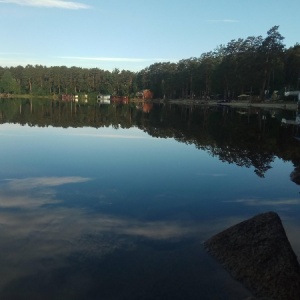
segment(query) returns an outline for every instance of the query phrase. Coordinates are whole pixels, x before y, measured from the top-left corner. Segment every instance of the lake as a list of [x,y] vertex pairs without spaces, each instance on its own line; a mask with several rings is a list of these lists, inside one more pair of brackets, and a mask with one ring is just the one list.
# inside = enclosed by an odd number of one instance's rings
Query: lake
[[235,109],[225,106],[192,106],[144,103],[116,104],[84,104],[66,103],[48,100],[0,99],[0,155],[1,159],[0,178],[0,299],[7,299],[245,299],[251,294],[234,280],[204,251],[202,243],[211,236],[241,221],[263,212],[275,210],[280,216],[291,244],[298,258],[300,254],[300,156],[297,126],[280,124],[282,119],[294,120],[297,112],[285,110],[246,108]]

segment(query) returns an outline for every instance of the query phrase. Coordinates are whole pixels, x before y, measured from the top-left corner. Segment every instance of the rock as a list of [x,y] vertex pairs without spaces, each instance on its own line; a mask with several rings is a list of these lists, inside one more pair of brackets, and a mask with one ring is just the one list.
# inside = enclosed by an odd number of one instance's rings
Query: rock
[[279,216],[273,212],[268,212],[256,216],[229,228],[207,240],[204,244],[207,251],[230,272],[233,278],[241,282],[252,292],[255,297],[261,297],[274,300],[300,300],[300,267],[296,256],[289,242]]

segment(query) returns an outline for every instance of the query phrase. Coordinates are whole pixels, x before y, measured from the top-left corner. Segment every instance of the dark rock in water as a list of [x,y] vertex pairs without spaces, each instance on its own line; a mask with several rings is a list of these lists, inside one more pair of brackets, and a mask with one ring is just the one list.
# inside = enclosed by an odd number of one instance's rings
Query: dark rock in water
[[300,267],[296,256],[291,247],[280,219],[276,213],[272,212],[268,212],[254,217],[229,228],[206,241],[204,245],[208,252],[218,260],[230,273],[235,279],[240,281],[257,297],[264,297],[274,300],[300,300]]

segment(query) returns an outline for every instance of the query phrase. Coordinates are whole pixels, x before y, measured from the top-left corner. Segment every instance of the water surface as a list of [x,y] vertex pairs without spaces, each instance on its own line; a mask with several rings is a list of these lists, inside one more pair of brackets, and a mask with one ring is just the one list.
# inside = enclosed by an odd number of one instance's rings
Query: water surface
[[297,127],[280,125],[281,117],[293,118],[296,113],[287,111],[242,110],[238,111],[222,107],[204,108],[163,105],[155,105],[143,111],[143,105],[95,105],[19,100],[2,101],[0,107],[0,155],[1,159],[0,180],[0,299],[245,299],[250,293],[231,279],[203,250],[202,242],[214,234],[253,215],[271,210],[279,213],[296,254],[300,255],[300,241],[297,234],[299,228],[300,204],[297,176],[300,159]]

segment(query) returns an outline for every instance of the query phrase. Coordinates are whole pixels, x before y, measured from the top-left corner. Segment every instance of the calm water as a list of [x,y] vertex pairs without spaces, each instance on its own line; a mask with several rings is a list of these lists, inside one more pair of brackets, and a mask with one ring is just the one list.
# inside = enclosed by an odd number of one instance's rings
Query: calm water
[[250,294],[233,280],[203,251],[202,242],[214,234],[240,221],[259,213],[271,210],[279,213],[296,254],[300,255],[299,227],[300,223],[300,182],[297,168],[300,164],[298,133],[295,126],[282,127],[281,118],[294,119],[295,111],[236,110],[220,107],[204,108],[164,105],[78,105],[48,101],[0,100],[0,266],[0,299],[240,299],[244,299]]

